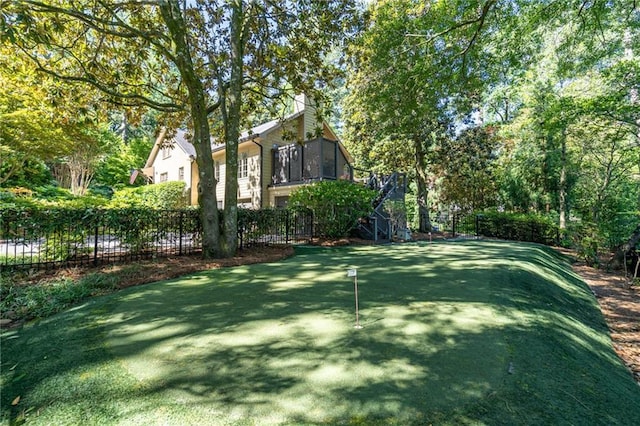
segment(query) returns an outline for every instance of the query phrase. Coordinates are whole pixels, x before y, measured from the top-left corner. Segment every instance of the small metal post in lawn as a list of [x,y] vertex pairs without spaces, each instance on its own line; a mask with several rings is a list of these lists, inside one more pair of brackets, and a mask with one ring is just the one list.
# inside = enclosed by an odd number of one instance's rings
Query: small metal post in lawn
[[346,272],[348,277],[353,277],[354,279],[355,301],[356,323],[354,327],[356,329],[362,329],[362,325],[359,322],[359,313],[358,294],[357,273],[357,269],[350,269]]

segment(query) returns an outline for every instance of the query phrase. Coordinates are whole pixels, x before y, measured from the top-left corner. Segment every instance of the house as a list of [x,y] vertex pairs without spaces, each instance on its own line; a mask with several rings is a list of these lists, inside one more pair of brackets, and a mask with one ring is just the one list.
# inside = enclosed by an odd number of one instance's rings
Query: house
[[160,183],[170,181],[184,181],[188,190],[192,187],[195,159],[195,150],[192,144],[187,141],[185,131],[178,130],[168,143],[164,143],[167,132],[164,128],[160,133],[152,149],[145,165],[142,171],[151,183]]
[[[284,207],[290,194],[299,185],[327,179],[353,179],[352,159],[330,126],[325,121],[319,122],[313,103],[304,94],[295,97],[293,113],[283,119],[269,121],[241,134],[238,149],[238,205],[245,208]],[[142,171],[154,183],[179,180],[185,181],[190,197],[191,204],[197,204],[198,173],[194,147],[187,139],[187,133],[179,129],[167,144],[164,133],[159,136]],[[223,208],[225,181],[225,145],[212,143],[212,152],[217,183],[216,189],[219,208]]]

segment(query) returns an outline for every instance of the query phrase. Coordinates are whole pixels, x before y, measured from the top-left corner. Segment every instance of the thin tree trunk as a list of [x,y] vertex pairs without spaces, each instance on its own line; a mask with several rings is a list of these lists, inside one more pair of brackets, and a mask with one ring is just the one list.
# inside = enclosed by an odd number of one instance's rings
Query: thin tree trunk
[[419,220],[419,232],[431,232],[431,226],[428,205],[428,178],[426,154],[422,140],[416,139],[414,141],[416,157],[415,165],[416,169],[417,197]]
[[216,192],[216,181],[214,173],[214,164],[212,156],[210,132],[203,84],[195,72],[187,40],[187,29],[177,0],[162,2],[159,5],[162,16],[169,30],[171,38],[175,44],[175,62],[188,92],[191,117],[194,133],[193,143],[196,153],[196,158],[199,174],[198,201],[203,229],[203,257],[208,258],[217,257],[223,254],[220,249],[220,226]]
[[567,204],[566,200],[567,194],[567,180],[566,176],[567,172],[566,139],[565,130],[563,129],[561,137],[561,166],[559,184],[559,229],[564,230],[566,229],[566,220]]
[[94,174],[94,166],[92,158],[92,154],[79,151],[67,159],[67,167],[70,177],[70,188],[72,193],[77,196],[82,196],[86,194]]
[[[10,177],[24,166],[24,161],[19,161],[21,162],[17,162],[14,164],[9,166],[7,170],[6,169],[4,175],[0,176],[0,184],[2,184],[9,180]],[[0,156],[0,170],[4,164],[2,160],[2,156]]]
[[237,231],[237,221],[238,211],[237,207],[238,185],[237,177],[238,165],[238,146],[242,89],[243,67],[243,8],[242,1],[234,1],[231,6],[232,12],[230,25],[231,67],[229,86],[223,99],[222,111],[225,134],[226,177],[225,188],[224,220],[222,234],[222,250],[225,256],[233,256],[237,249],[238,238]]
[[607,197],[607,195],[612,178],[614,164],[613,153],[613,149],[611,154],[606,164],[606,170],[604,175],[604,179],[602,183],[598,189],[596,196],[596,202],[592,209],[592,219],[594,223],[599,223],[600,218],[600,214],[603,205]]

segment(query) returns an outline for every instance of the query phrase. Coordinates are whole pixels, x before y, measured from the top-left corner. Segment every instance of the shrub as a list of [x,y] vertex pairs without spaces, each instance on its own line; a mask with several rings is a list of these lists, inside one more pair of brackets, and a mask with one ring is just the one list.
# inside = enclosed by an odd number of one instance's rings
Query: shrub
[[103,197],[107,199],[111,199],[112,198],[114,193],[114,189],[109,186],[105,185],[93,185],[89,187],[89,194],[95,196]]
[[289,242],[290,240],[310,237],[313,229],[312,219],[313,215],[310,211],[306,209],[288,210],[276,208],[264,208],[259,210],[249,209],[238,209],[238,229],[242,244],[268,243],[275,241]]
[[115,192],[109,206],[113,208],[142,208],[165,209],[179,209],[187,206],[187,200],[185,191],[186,187],[185,182],[166,182],[157,184],[131,188],[126,188]]
[[30,189],[23,187],[12,187],[7,189],[8,192],[12,194],[16,197],[20,197],[27,198],[32,196],[34,192]]
[[492,212],[484,212],[477,215],[477,232],[481,235],[488,237],[493,237],[510,240],[535,242],[549,245],[557,242],[558,234],[558,226],[548,217],[531,214]]
[[92,209],[103,208],[107,206],[109,200],[101,196],[91,195],[86,195],[84,196],[75,198],[67,201],[59,202],[52,204],[57,207],[69,209]]
[[105,226],[112,230],[119,240],[128,246],[132,252],[139,252],[149,248],[160,232],[169,233],[175,229],[164,223],[160,226],[162,215],[161,211],[147,207],[137,207],[131,208],[109,209],[104,212],[103,222]]
[[264,235],[275,234],[279,231],[276,230],[280,223],[284,223],[277,209],[267,208],[262,210],[242,209],[238,209],[238,229],[243,231],[243,237],[248,240],[254,239]]
[[105,197],[93,195],[77,197],[71,194],[68,190],[51,185],[38,187],[33,190],[22,188],[9,188],[5,190],[0,190],[0,208],[7,209],[46,209],[55,208],[78,209],[96,208],[105,206],[109,200]]
[[315,224],[315,236],[335,238],[345,237],[357,225],[357,221],[371,212],[372,208],[372,202],[377,194],[377,192],[358,184],[343,180],[323,181],[310,185],[302,186],[292,193],[289,200],[289,208],[296,209],[308,209],[313,212]]
[[68,278],[59,278],[52,280],[44,280],[40,282],[27,285],[16,284],[14,279],[8,275],[0,274],[0,311],[5,316],[20,320],[27,320],[37,318],[45,318],[61,311],[91,296],[109,293],[117,287],[119,277],[115,275],[93,273],[76,280]]
[[159,242],[173,240],[186,233],[192,236],[196,244],[200,237],[200,224],[197,210],[168,211],[148,208],[123,208],[119,209],[27,206],[0,209],[0,238],[18,242],[34,243],[37,248],[37,253],[23,252],[19,249],[17,254],[0,257],[0,265],[17,265],[22,263],[61,262],[69,260],[87,260],[99,244],[98,237],[119,242],[123,248],[136,255],[143,253],[148,254]]
[[0,208],[5,209],[10,208],[14,208],[17,206],[18,202],[18,197],[16,197],[13,193],[8,191],[5,189],[0,189]]
[[53,185],[46,185],[35,188],[33,196],[39,199],[54,201],[70,200],[78,198],[72,194],[70,190],[61,188],[57,186]]

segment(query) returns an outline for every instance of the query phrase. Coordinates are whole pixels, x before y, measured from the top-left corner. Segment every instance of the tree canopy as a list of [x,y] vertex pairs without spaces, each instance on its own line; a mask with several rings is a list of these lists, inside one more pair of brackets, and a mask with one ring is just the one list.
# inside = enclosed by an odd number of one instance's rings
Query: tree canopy
[[[583,1],[456,0],[442,1],[383,0],[369,5],[367,23],[350,47],[345,135],[347,144],[363,166],[381,169],[399,168],[415,178],[421,216],[438,207],[473,209],[490,207],[520,211],[555,212],[562,228],[573,213],[585,222],[612,223],[614,212],[638,210],[640,187],[637,157],[639,148],[638,60],[635,56],[639,41],[640,10],[635,2]],[[429,224],[421,220],[421,228],[426,230]]]
[[[156,1],[89,0],[3,1],[0,16],[0,96],[0,180],[10,178],[24,163],[65,159],[69,165],[82,153],[77,147],[120,146],[101,133],[108,109],[117,108],[134,124],[152,109],[157,127],[188,127],[197,155],[205,256],[233,255],[237,242],[237,147],[240,128],[251,128],[259,117],[282,114],[291,94],[304,92],[327,106],[332,95],[342,98],[340,127],[357,167],[388,173],[395,170],[405,172],[414,183],[421,230],[430,230],[429,213],[442,207],[468,211],[491,208],[550,215],[561,228],[580,227],[610,246],[621,242],[622,223],[640,209],[640,62],[637,57],[640,40],[640,6],[634,1],[584,0],[384,0],[362,3],[346,0],[305,0],[296,2],[232,0]],[[226,159],[224,214],[219,216],[210,140],[225,141]],[[124,157],[107,161],[101,180],[115,181],[114,165],[130,162]],[[343,80],[347,83],[336,91],[330,86]]]
[[[149,2],[78,0],[37,1],[9,2],[3,11],[0,26],[3,37],[35,63],[38,70],[66,83],[90,85],[101,93],[101,101],[133,109],[150,108],[165,113],[160,122],[170,128],[186,125],[192,133],[200,177],[199,198],[205,235],[203,249],[205,256],[229,256],[235,253],[237,241],[237,147],[240,128],[259,103],[273,105],[284,95],[285,87],[314,96],[320,96],[322,86],[333,78],[333,70],[324,60],[325,54],[349,31],[355,10],[352,2],[345,0],[288,2],[227,0],[183,2],[176,0]],[[211,146],[212,136],[225,141],[227,163],[223,223],[219,223]]]
[[[47,76],[36,72],[19,52],[13,52],[5,47],[0,47],[0,149],[3,153],[0,157],[0,183],[8,181],[27,163],[45,162],[49,163],[70,157],[84,147],[95,146],[98,141],[96,137],[97,121],[96,112],[92,105],[92,91],[77,92]],[[92,156],[100,152],[93,150]]]

